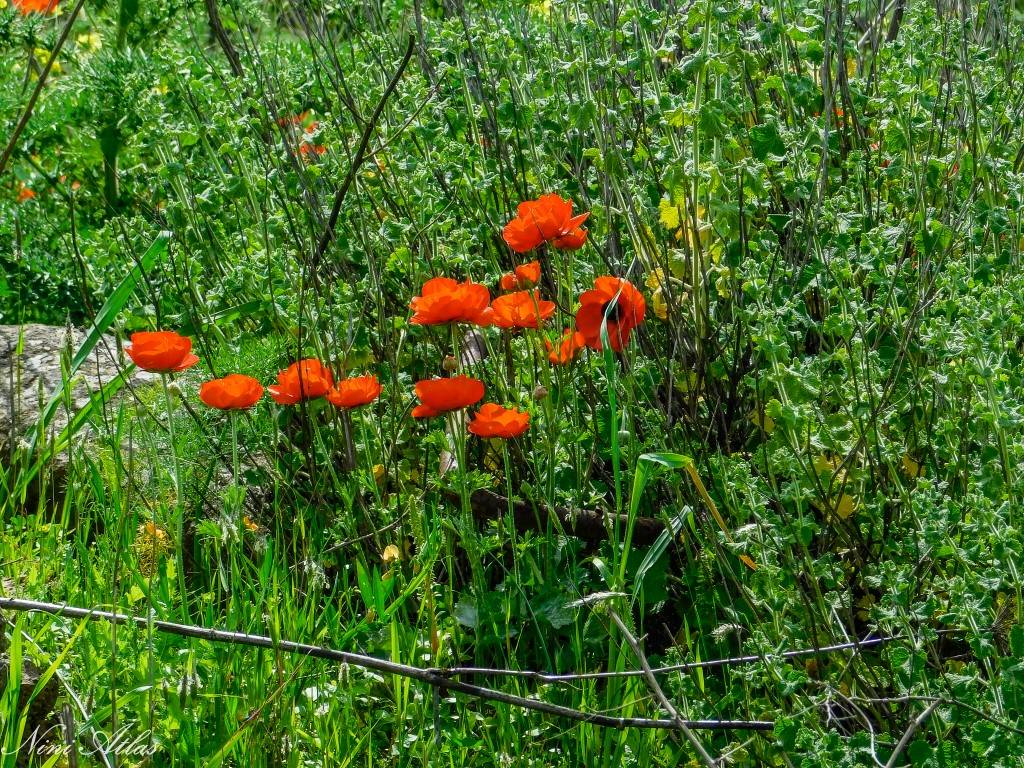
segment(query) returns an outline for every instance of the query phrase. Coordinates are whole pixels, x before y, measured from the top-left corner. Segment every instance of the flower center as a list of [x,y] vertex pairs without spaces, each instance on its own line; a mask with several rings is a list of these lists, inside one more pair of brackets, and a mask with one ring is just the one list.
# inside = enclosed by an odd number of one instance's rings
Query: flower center
[[614,323],[617,323],[622,319],[624,312],[618,300],[612,302],[608,302],[602,305],[602,313],[607,319],[607,323],[610,325]]

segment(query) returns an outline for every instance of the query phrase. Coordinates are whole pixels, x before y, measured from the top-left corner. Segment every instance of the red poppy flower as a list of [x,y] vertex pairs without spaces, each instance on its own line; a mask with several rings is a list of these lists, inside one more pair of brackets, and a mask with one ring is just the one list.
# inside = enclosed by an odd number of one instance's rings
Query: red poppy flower
[[[298,147],[298,151],[303,158],[308,160],[326,153],[327,149],[324,145],[315,143],[315,135],[319,125],[319,121],[314,120],[305,125],[301,141]],[[303,113],[302,118],[304,121],[308,113]]]
[[196,364],[200,358],[191,353],[192,343],[189,338],[170,331],[158,331],[154,332],[136,332],[131,335],[131,344],[123,349],[137,366],[146,371],[158,373],[166,373],[182,371]]
[[504,227],[503,236],[507,244],[517,253],[523,253],[531,250],[546,242],[550,242],[557,248],[576,249],[582,246],[586,240],[587,232],[579,226],[590,216],[589,212],[573,217],[571,200],[563,200],[558,194],[546,194],[535,200],[522,202],[518,208],[516,217]]
[[377,399],[383,389],[376,376],[372,375],[353,377],[341,380],[327,393],[326,397],[328,401],[339,408],[350,409],[365,405]]
[[511,329],[538,328],[541,321],[547,320],[555,313],[556,305],[552,301],[540,300],[538,291],[518,291],[495,298],[491,305],[492,314],[490,318],[491,324],[502,328]]
[[485,403],[467,426],[468,430],[479,437],[508,439],[516,437],[524,433],[529,427],[529,413],[508,409],[494,403]]
[[594,289],[583,293],[581,297],[581,306],[576,315],[576,329],[583,334],[587,346],[597,350],[601,350],[601,327],[606,315],[609,341],[613,350],[619,353],[628,341],[632,330],[644,320],[646,304],[642,295],[629,281],[609,276],[603,276],[596,279]]
[[484,397],[484,386],[482,381],[463,375],[457,377],[422,380],[415,384],[415,393],[421,403],[412,410],[413,418],[424,418],[436,416],[449,411],[458,410],[474,404]]
[[533,261],[526,264],[515,267],[514,272],[502,275],[500,282],[501,289],[508,291],[529,289],[535,286],[539,283],[541,274],[541,267],[539,261]]
[[490,293],[486,287],[469,281],[459,283],[452,279],[444,277],[438,277],[427,281],[423,286],[421,296],[414,297],[409,304],[414,313],[411,322],[418,325],[444,324],[454,322],[466,322],[487,324],[487,310],[490,299]]
[[316,399],[327,394],[333,385],[333,376],[330,370],[318,360],[310,358],[294,363],[278,374],[278,384],[267,387],[272,399],[281,405],[292,405],[304,400]]
[[256,379],[246,375],[234,373],[221,378],[208,381],[202,384],[199,391],[199,398],[208,406],[223,410],[237,410],[250,408],[262,398],[265,389]]
[[13,0],[13,6],[23,14],[36,13],[50,13],[57,4],[58,0]]
[[545,344],[548,351],[548,358],[551,363],[557,365],[567,364],[575,358],[578,352],[586,346],[586,341],[584,335],[578,331],[574,332],[570,329],[565,329],[556,350],[549,340],[545,340]]
[[310,159],[314,156],[319,156],[324,154],[327,150],[326,146],[312,143],[304,140],[299,146],[299,152],[301,156],[307,159]]
[[553,244],[557,248],[564,250],[576,250],[580,248],[585,244],[587,237],[587,230],[577,227],[576,228],[555,240]]
[[309,109],[295,115],[282,117],[277,120],[279,126],[286,127],[289,125],[304,125],[310,114]]
[[19,204],[27,201],[36,197],[36,192],[30,188],[22,184],[20,188],[16,199]]

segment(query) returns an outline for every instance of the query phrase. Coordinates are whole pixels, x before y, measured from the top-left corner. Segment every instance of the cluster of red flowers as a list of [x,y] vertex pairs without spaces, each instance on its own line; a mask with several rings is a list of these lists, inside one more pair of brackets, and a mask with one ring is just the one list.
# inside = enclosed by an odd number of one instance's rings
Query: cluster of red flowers
[[545,243],[551,243],[555,248],[573,250],[581,248],[586,243],[587,231],[579,226],[586,221],[591,213],[587,212],[574,217],[572,213],[572,201],[564,200],[557,194],[546,194],[535,200],[521,202],[518,208],[516,217],[504,227],[503,235],[506,242],[516,253],[524,253],[532,250]]
[[[340,409],[353,409],[374,401],[380,394],[382,388],[376,376],[371,375],[346,378],[336,382],[330,370],[317,359],[304,359],[279,372],[277,384],[267,388],[272,399],[279,404],[288,405],[323,397]],[[170,331],[134,333],[125,351],[136,365],[146,371],[164,374],[186,370],[198,362],[199,358],[191,352],[192,344],[189,338]],[[233,373],[221,378],[210,380],[200,386],[199,398],[209,406],[223,410],[237,410],[251,408],[263,397],[264,387],[254,378],[243,374]]]
[[[509,329],[538,329],[555,314],[556,304],[540,297],[541,266],[538,260],[519,266],[501,278],[499,287],[506,292],[492,300],[487,286],[440,277],[428,280],[410,303],[413,325],[465,323]],[[602,350],[602,327],[606,328],[609,346],[618,353],[624,348],[634,328],[643,322],[646,309],[644,297],[628,280],[609,276],[597,277],[594,288],[583,293],[575,319],[575,330],[566,328],[556,346],[545,340],[552,364],[569,364],[583,347]],[[278,373],[277,383],[266,388],[273,400],[282,406],[323,398],[343,411],[368,405],[379,397],[382,387],[374,374],[335,380],[331,370],[317,359],[309,358],[298,361]],[[523,253],[549,241],[556,248],[579,248],[585,243],[587,232],[579,227],[590,214],[572,216],[572,203],[552,194],[520,204],[517,217],[504,228],[505,239],[516,252]],[[485,388],[480,379],[461,375],[418,381],[414,387],[419,403],[411,413],[417,419],[436,417],[476,405],[484,398]],[[185,370],[199,361],[191,351],[191,340],[171,331],[134,333],[126,352],[141,369],[163,374]],[[253,377],[235,373],[203,383],[198,396],[208,405],[225,411],[251,408],[263,397],[264,387]],[[485,402],[466,426],[471,433],[486,438],[514,438],[529,428],[529,413]]]
[[[277,384],[266,388],[273,400],[284,406],[323,397],[339,409],[348,410],[367,405],[379,397],[383,388],[375,375],[356,376],[335,381],[330,369],[318,360],[309,358],[297,362],[279,372]],[[144,370],[162,374],[185,371],[200,360],[192,351],[191,339],[169,331],[134,333],[125,351],[135,364]],[[420,403],[413,411],[414,418],[433,417],[472,406],[484,397],[484,385],[478,380],[463,375],[451,378],[423,380],[416,384],[415,391]],[[222,410],[243,410],[253,407],[263,396],[264,388],[255,377],[235,373],[205,382],[200,386],[199,397],[208,406]],[[490,403],[484,405],[468,425],[469,432],[484,437],[512,438],[522,434],[529,425],[529,414]]]
[[279,118],[278,123],[281,127],[293,130],[301,129],[301,137],[297,148],[300,156],[308,161],[323,154],[327,151],[327,147],[316,143],[315,139],[319,126],[319,121],[311,118],[309,110],[289,117]]
[[[501,277],[499,285],[505,293],[492,301],[487,287],[470,281],[460,283],[450,278],[438,277],[425,282],[420,296],[413,298],[410,304],[413,324],[432,325],[460,322],[506,329],[537,329],[555,314],[556,304],[541,298],[539,292],[532,289],[541,281],[540,261],[532,261]],[[610,347],[618,353],[625,347],[633,330],[645,320],[646,304],[642,295],[628,280],[607,276],[596,278],[594,289],[582,293],[574,330],[566,329],[557,347],[548,342],[549,360],[555,364],[569,363],[582,348],[603,349],[601,327],[606,325]],[[588,232],[580,227],[590,214],[572,215],[572,203],[556,194],[549,194],[520,204],[516,217],[504,227],[504,239],[515,252],[524,253],[548,242],[556,248],[571,249],[582,247]]]

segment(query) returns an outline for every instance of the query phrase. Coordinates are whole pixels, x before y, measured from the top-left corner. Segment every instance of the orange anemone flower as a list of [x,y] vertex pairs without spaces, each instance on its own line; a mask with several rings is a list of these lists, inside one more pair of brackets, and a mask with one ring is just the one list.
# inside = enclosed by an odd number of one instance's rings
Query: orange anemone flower
[[326,146],[311,143],[308,141],[303,141],[299,146],[299,152],[302,157],[306,159],[313,159],[311,157],[323,155],[327,150]]
[[503,228],[503,236],[507,244],[517,253],[525,253],[548,241],[557,248],[574,250],[580,248],[586,240],[587,232],[579,226],[590,216],[588,212],[576,216],[572,215],[573,201],[563,199],[557,194],[546,194],[535,200],[525,201],[519,205],[516,217]]
[[20,187],[16,200],[19,204],[27,201],[36,197],[36,192],[23,184]]
[[382,387],[376,376],[371,375],[353,377],[341,380],[327,393],[326,399],[338,408],[347,409],[353,409],[370,403],[377,399],[382,391]]
[[310,358],[294,363],[278,374],[278,384],[267,387],[272,399],[276,402],[283,405],[297,404],[301,401],[319,398],[327,394],[333,385],[333,376],[330,370],[317,359]]
[[492,313],[490,317],[491,324],[502,328],[511,329],[538,328],[541,322],[547,320],[554,314],[556,306],[553,302],[539,299],[539,291],[518,291],[497,297],[491,304]]
[[307,125],[304,130],[302,140],[298,148],[300,155],[307,159],[311,159],[315,156],[323,155],[327,151],[327,147],[321,144],[315,143],[315,135],[319,125],[319,121],[314,120]]
[[310,111],[308,110],[291,116],[285,116],[278,119],[278,125],[285,127],[293,124],[296,125],[301,125],[305,123],[310,115]]
[[240,410],[249,408],[256,404],[263,396],[264,388],[255,378],[243,374],[233,373],[222,378],[210,380],[202,384],[199,391],[199,398],[208,406],[222,410]]
[[570,363],[576,356],[578,352],[586,346],[586,340],[582,333],[566,328],[556,349],[549,340],[545,340],[545,344],[548,351],[548,358],[551,363],[557,365],[564,365]]
[[415,392],[421,404],[415,407],[412,412],[413,418],[424,418],[436,416],[449,411],[459,410],[479,402],[484,397],[484,386],[482,381],[463,375],[457,377],[422,380],[416,383]]
[[646,309],[646,303],[641,293],[627,280],[610,276],[603,276],[596,279],[594,289],[583,293],[581,297],[581,306],[576,315],[576,328],[583,335],[587,346],[597,350],[602,349],[601,334],[602,324],[607,316],[607,330],[611,348],[618,353],[626,345],[633,329],[643,322]]
[[530,413],[505,408],[494,403],[485,403],[470,422],[467,427],[470,432],[480,437],[509,439],[521,435],[529,428]]
[[196,364],[200,359],[191,352],[192,344],[191,339],[170,331],[156,331],[154,332],[136,332],[131,335],[131,344],[123,348],[136,365],[145,371],[163,374],[182,371]]
[[13,6],[23,14],[36,13],[49,13],[55,8],[58,0],[13,0]]
[[487,287],[468,281],[461,283],[447,277],[438,277],[427,281],[423,286],[420,296],[414,297],[409,304],[414,313],[411,322],[418,325],[431,325],[458,322],[480,323],[487,324],[487,309],[490,302],[490,294]]
[[500,282],[501,289],[506,291],[523,290],[531,288],[535,286],[539,283],[541,274],[541,267],[539,261],[536,260],[523,265],[516,266],[513,272],[502,275]]

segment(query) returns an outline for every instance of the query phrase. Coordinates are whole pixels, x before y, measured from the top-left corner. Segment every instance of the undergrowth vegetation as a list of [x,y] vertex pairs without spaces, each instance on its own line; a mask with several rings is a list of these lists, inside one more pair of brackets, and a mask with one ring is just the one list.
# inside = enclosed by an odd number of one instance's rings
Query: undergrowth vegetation
[[[83,326],[93,332],[64,358],[66,390],[98,344],[125,343],[124,368],[65,429],[49,428],[67,398],[56,392],[33,431],[9,439],[0,474],[3,596],[140,616],[133,624],[4,609],[3,765],[586,766],[1022,766],[1024,750],[1024,626],[1021,622],[1024,407],[1024,141],[1021,13],[1018,3],[647,0],[420,0],[348,2],[0,2],[0,126],[0,322]],[[21,684],[30,666],[58,683],[55,706],[73,749],[21,748],[41,721]],[[438,671],[431,679],[287,650],[286,640]],[[269,647],[216,641],[164,629],[158,621],[271,637]],[[547,711],[445,685],[452,680],[518,697]],[[133,364],[154,374],[148,385],[124,386]]]

